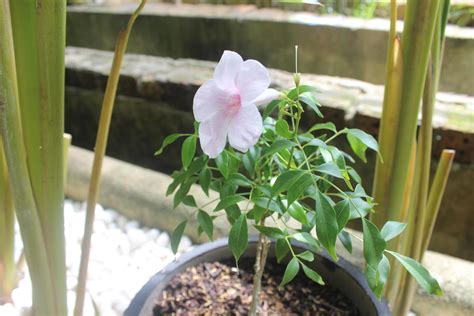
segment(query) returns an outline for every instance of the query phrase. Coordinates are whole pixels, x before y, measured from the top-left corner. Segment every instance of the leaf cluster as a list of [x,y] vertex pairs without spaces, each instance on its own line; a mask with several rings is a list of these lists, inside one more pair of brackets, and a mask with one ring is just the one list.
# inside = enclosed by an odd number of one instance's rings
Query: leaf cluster
[[[248,243],[249,227],[253,226],[259,232],[274,241],[276,256],[279,262],[288,262],[280,286],[287,284],[302,270],[307,277],[320,284],[324,284],[323,278],[310,266],[315,254],[324,250],[337,261],[336,244],[338,239],[348,252],[352,253],[352,241],[359,238],[345,228],[350,220],[362,221],[364,255],[366,262],[365,274],[369,285],[377,296],[381,296],[390,271],[390,265],[386,254],[390,254],[404,266],[429,293],[440,294],[441,290],[435,279],[416,261],[386,249],[388,241],[398,236],[405,229],[405,223],[387,222],[381,230],[366,217],[374,209],[374,201],[364,190],[360,176],[352,166],[357,158],[365,162],[367,149],[379,152],[377,141],[370,135],[359,129],[347,128],[340,130],[331,122],[316,124],[306,130],[301,130],[299,123],[304,111],[313,111],[322,118],[320,107],[314,96],[317,91],[312,87],[302,85],[286,92],[284,98],[270,102],[263,112],[264,130],[259,142],[244,154],[227,147],[215,160],[203,155],[196,155],[197,125],[194,134],[174,134],[167,137],[157,154],[161,153],[164,147],[181,137],[185,137],[182,147],[182,169],[172,174],[173,180],[166,194],[174,194],[174,207],[183,204],[194,209],[193,216],[197,217],[199,233],[205,233],[212,241],[214,228],[213,221],[222,215],[230,222],[229,247],[237,262],[245,251]],[[209,195],[210,190],[217,192],[219,197],[199,207],[189,191],[193,184],[198,184],[204,193]],[[172,248],[176,252],[187,221],[178,225],[171,238]],[[334,145],[337,138],[344,138],[353,152],[347,153]],[[292,245],[295,240],[307,245],[308,251],[297,252]],[[211,210],[207,207],[213,203],[217,205]]]

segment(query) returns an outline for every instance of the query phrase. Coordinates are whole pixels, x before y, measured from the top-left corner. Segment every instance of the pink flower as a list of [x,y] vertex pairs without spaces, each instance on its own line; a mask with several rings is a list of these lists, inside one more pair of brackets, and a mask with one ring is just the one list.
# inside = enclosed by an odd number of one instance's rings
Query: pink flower
[[265,104],[278,97],[279,92],[273,89],[268,89],[270,82],[268,71],[260,62],[251,59],[244,61],[240,55],[232,51],[225,50],[214,72],[213,78],[202,85],[195,94],[193,105],[193,111],[196,121],[200,122],[199,131],[199,137],[202,150],[211,158],[217,157],[224,149],[228,138],[230,145],[241,152],[245,152],[251,147],[256,144],[263,131],[262,118],[256,106]]

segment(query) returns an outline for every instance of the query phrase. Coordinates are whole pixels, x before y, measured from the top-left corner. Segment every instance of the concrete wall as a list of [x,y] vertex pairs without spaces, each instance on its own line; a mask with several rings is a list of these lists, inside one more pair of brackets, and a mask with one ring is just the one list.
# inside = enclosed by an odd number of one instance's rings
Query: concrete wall
[[[180,154],[178,145],[170,146],[165,155],[155,158],[152,154],[161,144],[165,136],[171,133],[189,131],[192,127],[192,98],[198,86],[211,77],[215,63],[192,60],[179,60],[131,54],[125,57],[111,128],[107,155],[160,171],[169,172],[179,167]],[[474,250],[472,246],[474,239],[474,215],[472,208],[474,197],[472,190],[474,151],[474,111],[474,98],[453,95],[439,94],[434,121],[435,125],[434,150],[433,156],[435,162],[442,147],[455,148],[459,153],[446,190],[432,244],[431,249],[464,258],[474,260]],[[69,48],[66,53],[66,111],[65,115],[66,131],[73,135],[73,144],[89,149],[93,148],[104,88],[112,57],[111,53],[87,49]],[[303,74],[301,82],[317,86],[322,92],[316,96],[323,106],[324,121],[333,121],[338,127],[355,126],[376,135],[378,130],[378,116],[381,109],[382,87],[359,81]],[[283,71],[270,70],[272,85],[278,88],[289,88],[292,84],[292,74]],[[373,157],[369,157],[369,164],[360,166],[367,188],[371,188]],[[307,114],[304,126],[317,122],[315,117]]]
[[[129,47],[130,52],[176,58],[190,58],[217,61],[224,49],[230,49],[238,51],[244,56],[258,59],[269,67],[291,71],[294,71],[294,45],[300,45],[299,66],[301,71],[309,73],[354,78],[377,84],[383,83],[387,40],[388,21],[380,19],[370,20],[335,17],[322,17],[309,13],[286,12],[275,9],[266,9],[258,10],[252,6],[235,6],[183,5],[149,4],[136,23]],[[67,24],[67,43],[72,46],[85,47],[107,50],[113,50],[118,32],[125,24],[134,6],[130,4],[110,7],[86,7],[76,6],[68,8]],[[467,28],[448,27],[444,61],[440,89],[446,91],[474,95],[474,30]]]

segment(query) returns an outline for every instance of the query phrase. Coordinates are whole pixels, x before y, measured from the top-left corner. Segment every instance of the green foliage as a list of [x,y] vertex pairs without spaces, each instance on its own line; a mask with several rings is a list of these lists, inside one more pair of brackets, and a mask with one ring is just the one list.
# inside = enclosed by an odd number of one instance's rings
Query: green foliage
[[[315,254],[325,249],[333,259],[337,261],[336,242],[338,238],[348,252],[352,253],[352,238],[345,228],[351,220],[361,220],[364,232],[363,237],[364,255],[367,262],[366,275],[369,284],[378,297],[382,294],[391,267],[385,255],[387,241],[399,235],[405,227],[404,223],[389,222],[380,230],[365,217],[373,211],[374,203],[362,186],[360,177],[352,166],[355,162],[353,155],[336,147],[335,141],[346,139],[354,154],[365,162],[367,149],[378,153],[378,144],[372,136],[358,129],[343,129],[338,131],[333,123],[318,123],[306,130],[300,130],[299,123],[303,112],[308,108],[318,114],[319,106],[314,97],[315,88],[307,86],[299,86],[287,92],[282,99],[271,102],[264,111],[264,130],[259,142],[244,154],[227,147],[214,161],[204,156],[195,156],[196,134],[188,135],[182,146],[183,169],[172,174],[173,180],[168,189],[168,194],[176,192],[174,197],[175,205],[182,203],[195,209],[200,232],[204,232],[209,238],[213,238],[213,220],[219,216],[225,216],[231,225],[228,242],[231,251],[237,262],[247,248],[249,225],[253,226],[261,235],[274,241],[275,252],[278,262],[288,262],[281,284],[283,286],[292,280],[302,268],[305,275],[316,283],[324,284],[320,275],[310,267]],[[194,205],[195,201],[189,197],[189,187],[197,181],[206,195],[213,189],[219,196],[217,204],[206,212],[206,205]],[[173,245],[177,248],[176,239],[181,237],[185,223],[181,223],[173,235]],[[292,242],[302,242],[309,250],[299,253],[295,252]],[[180,136],[174,135],[167,143]]]

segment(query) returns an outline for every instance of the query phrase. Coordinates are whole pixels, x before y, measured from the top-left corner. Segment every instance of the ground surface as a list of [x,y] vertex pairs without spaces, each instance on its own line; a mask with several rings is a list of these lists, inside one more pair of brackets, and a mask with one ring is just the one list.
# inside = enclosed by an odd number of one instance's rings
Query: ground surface
[[[146,282],[150,277],[174,259],[170,246],[170,242],[168,233],[140,226],[138,222],[129,220],[112,210],[104,209],[99,204],[96,208],[96,213],[88,277],[88,295],[85,308],[84,315],[95,315],[91,298],[98,308],[101,316],[109,316],[122,315],[124,311],[135,294]],[[75,298],[75,290],[80,258],[80,245],[82,237],[85,217],[85,204],[66,199],[65,206],[66,257],[69,308],[71,313]],[[27,271],[24,271],[24,278],[20,281],[19,286],[12,294],[14,303],[19,309],[31,307],[31,285]],[[9,306],[0,306],[0,316],[20,315],[20,311]],[[179,250],[182,252],[191,249],[191,242],[189,238],[183,237]],[[16,251],[18,257],[21,250],[21,240],[17,229]]]

